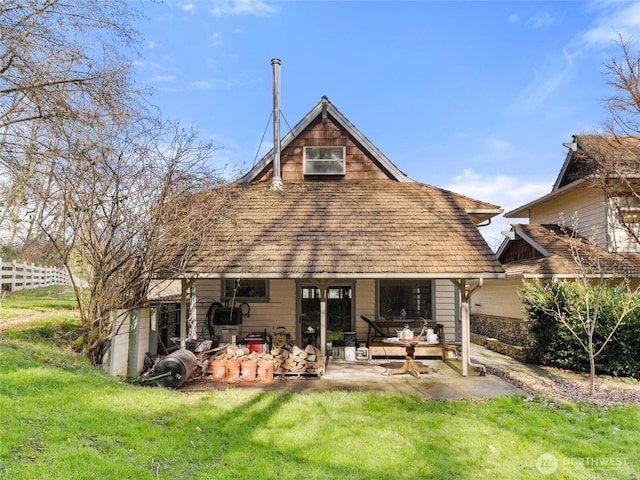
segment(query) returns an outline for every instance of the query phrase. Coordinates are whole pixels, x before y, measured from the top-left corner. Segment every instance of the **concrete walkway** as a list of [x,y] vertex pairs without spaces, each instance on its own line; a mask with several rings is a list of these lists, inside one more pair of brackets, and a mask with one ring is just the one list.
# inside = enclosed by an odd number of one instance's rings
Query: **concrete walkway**
[[[185,384],[181,390],[196,391],[234,388],[261,391],[277,391],[303,393],[330,391],[371,391],[418,395],[426,399],[459,399],[480,400],[502,395],[523,394],[525,393],[499,377],[489,374],[481,376],[471,368],[468,377],[462,377],[460,373],[461,365],[460,361],[418,360],[422,365],[434,368],[434,374],[424,374],[417,378],[409,374],[387,376],[387,370],[401,367],[405,361],[401,359],[383,360],[370,362],[351,362],[331,360],[328,364],[325,376],[296,376],[277,375],[272,382],[241,382],[232,384],[212,382],[211,377],[203,377],[199,380]],[[480,346],[471,344],[471,356],[473,363],[505,369],[529,369],[536,372],[534,368]]]

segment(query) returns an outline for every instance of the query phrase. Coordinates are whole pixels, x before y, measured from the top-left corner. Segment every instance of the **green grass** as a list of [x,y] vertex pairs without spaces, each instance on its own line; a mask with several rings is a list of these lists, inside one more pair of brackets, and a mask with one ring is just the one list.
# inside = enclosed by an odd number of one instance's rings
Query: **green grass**
[[[75,327],[74,320],[57,318],[45,324],[0,333],[0,478],[25,479],[283,479],[435,479],[638,478],[640,463],[635,452],[640,441],[640,408],[632,406],[598,407],[583,403],[526,400],[522,397],[503,397],[477,403],[466,401],[426,401],[416,396],[355,392],[329,392],[309,395],[286,393],[253,393],[238,389],[193,393],[131,385],[107,375],[64,347]],[[535,464],[542,454],[551,454],[559,466],[545,478]]]
[[33,289],[23,290],[11,293],[5,293],[0,296],[0,323],[13,320],[32,315],[45,313],[53,311],[67,311],[71,312],[75,310],[77,306],[73,290],[67,287],[59,286],[52,286]]

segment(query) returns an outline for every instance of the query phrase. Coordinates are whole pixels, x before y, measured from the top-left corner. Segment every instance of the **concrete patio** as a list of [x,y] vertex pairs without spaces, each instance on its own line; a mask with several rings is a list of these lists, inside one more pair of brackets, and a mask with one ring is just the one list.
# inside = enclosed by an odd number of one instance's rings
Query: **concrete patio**
[[[188,382],[180,389],[186,391],[201,391],[232,388],[245,390],[308,393],[328,391],[371,391],[418,395],[427,399],[460,399],[479,400],[502,395],[524,394],[524,392],[499,377],[489,374],[481,376],[471,368],[469,376],[465,377],[460,375],[461,362],[456,360],[445,362],[438,360],[418,360],[421,364],[435,369],[433,374],[424,374],[417,378],[409,374],[387,376],[387,370],[401,367],[404,363],[402,359],[349,362],[340,360],[330,360],[324,376],[276,376],[272,382],[239,382],[235,383],[213,382],[209,375]],[[533,368],[480,346],[471,344],[472,362],[489,367],[509,368],[519,370]]]

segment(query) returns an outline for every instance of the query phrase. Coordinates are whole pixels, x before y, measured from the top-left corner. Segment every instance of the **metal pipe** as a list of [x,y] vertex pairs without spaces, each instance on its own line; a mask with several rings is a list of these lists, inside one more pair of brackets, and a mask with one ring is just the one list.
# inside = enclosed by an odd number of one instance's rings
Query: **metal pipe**
[[271,62],[273,69],[273,142],[274,144],[273,149],[274,153],[273,162],[273,170],[272,189],[276,190],[280,190],[283,188],[283,184],[281,174],[280,156],[281,152],[280,137],[280,67],[281,63],[280,59],[274,58]]

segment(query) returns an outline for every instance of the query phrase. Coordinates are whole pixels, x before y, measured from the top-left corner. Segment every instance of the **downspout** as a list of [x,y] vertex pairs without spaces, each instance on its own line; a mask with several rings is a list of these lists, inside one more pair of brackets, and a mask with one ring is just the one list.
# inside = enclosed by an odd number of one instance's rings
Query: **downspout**
[[280,136],[280,67],[281,63],[280,59],[274,58],[271,62],[273,69],[273,142],[274,144],[273,149],[274,153],[273,162],[273,176],[271,189],[276,190],[283,190],[283,184],[281,174],[281,161],[280,157],[281,153]]

